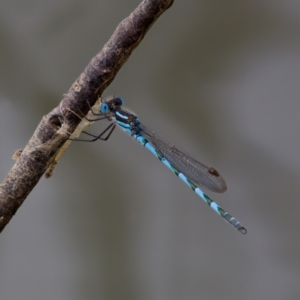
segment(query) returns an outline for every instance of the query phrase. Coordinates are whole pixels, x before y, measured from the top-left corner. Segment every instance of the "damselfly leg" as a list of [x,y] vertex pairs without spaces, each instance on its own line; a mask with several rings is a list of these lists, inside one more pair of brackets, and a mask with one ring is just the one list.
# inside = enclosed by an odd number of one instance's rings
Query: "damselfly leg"
[[[100,134],[96,135],[94,135],[85,131],[81,132],[92,137],[94,138],[90,140],[84,139],[75,139],[69,138],[69,140],[74,141],[89,142],[93,142],[99,140],[107,141],[114,130],[116,126],[116,124],[114,123],[110,123],[107,127],[107,128],[103,130]],[[75,114],[78,118],[88,120],[86,121],[91,122],[108,119],[107,120],[111,121],[111,116],[105,113],[99,112],[101,113],[95,113],[93,109],[88,100],[87,99],[87,103],[89,107],[91,114],[97,117],[102,116],[99,118],[91,119],[87,117],[79,107],[77,107],[78,111],[80,112],[81,116],[76,113],[73,111],[70,111]],[[106,133],[108,134],[104,137],[102,136],[106,134]]]
[[[94,138],[90,140],[82,139],[74,139],[70,138],[68,139],[73,141],[90,142],[94,142],[98,140],[107,141],[112,133],[116,127],[116,124],[114,123],[110,123],[109,126],[98,135],[94,135],[89,133],[85,131],[81,132],[92,137],[94,137]],[[101,137],[108,131],[109,131],[106,137],[105,138]]]
[[110,117],[103,113],[102,112],[98,113],[94,112],[94,111],[91,105],[90,104],[89,100],[87,100],[87,103],[89,107],[91,113],[96,117],[101,116],[100,118],[91,119],[86,116],[81,109],[77,106],[78,111],[81,113],[81,116],[80,116],[76,113],[72,111],[75,115],[81,119],[83,119],[83,118],[90,122],[94,122],[95,121],[107,119],[110,120]]

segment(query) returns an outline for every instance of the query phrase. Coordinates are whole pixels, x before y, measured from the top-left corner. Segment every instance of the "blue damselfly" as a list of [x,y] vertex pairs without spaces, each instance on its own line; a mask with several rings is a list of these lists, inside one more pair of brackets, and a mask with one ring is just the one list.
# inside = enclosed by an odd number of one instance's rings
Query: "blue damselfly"
[[[139,121],[138,117],[122,108],[124,101],[121,97],[116,97],[108,101],[105,101],[100,104],[100,113],[96,113],[91,109],[93,115],[101,117],[93,120],[88,118],[89,121],[101,120],[105,118],[114,121],[102,132],[97,136],[84,132],[94,138],[90,140],[76,140],[93,142],[99,139],[103,140],[107,140],[115,128],[117,124],[126,132],[138,141],[151,152],[164,164],[170,169],[181,179],[215,211],[226,221],[242,233],[246,235],[247,231],[243,225],[211,199],[198,187],[200,186],[206,188],[211,191],[220,193],[225,191],[227,188],[224,178],[214,168],[206,166],[179,149],[161,137],[158,133]],[[107,133],[106,137],[103,136]]]

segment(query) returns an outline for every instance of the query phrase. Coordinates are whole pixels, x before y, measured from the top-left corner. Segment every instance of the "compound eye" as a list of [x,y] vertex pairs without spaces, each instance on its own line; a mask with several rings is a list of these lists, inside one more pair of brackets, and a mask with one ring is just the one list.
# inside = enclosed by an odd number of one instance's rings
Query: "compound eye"
[[110,110],[108,104],[106,102],[102,102],[104,103],[101,103],[100,108],[100,112],[103,113],[108,113]]
[[117,96],[116,98],[120,100],[122,106],[124,103],[124,99],[121,97]]

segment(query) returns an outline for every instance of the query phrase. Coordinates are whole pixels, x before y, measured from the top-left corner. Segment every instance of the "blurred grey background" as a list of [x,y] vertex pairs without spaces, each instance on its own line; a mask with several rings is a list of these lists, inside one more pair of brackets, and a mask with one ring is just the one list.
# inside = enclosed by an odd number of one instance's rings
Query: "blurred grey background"
[[[136,113],[144,123],[160,132],[166,138],[204,163],[216,168],[227,179],[228,191],[224,194],[207,193],[246,226],[248,233],[245,237],[230,227],[184,184],[151,154],[123,132],[116,130],[108,142],[86,143],[73,143],[58,165],[52,178],[41,180],[0,236],[0,300],[65,299],[214,299],[273,300],[300,299],[299,225],[300,193],[299,130],[300,96],[300,1],[221,1],[175,0],[174,4],[154,25],[103,96],[108,98],[115,94],[124,96],[127,107]],[[130,14],[141,0],[71,1],[40,1],[2,0],[0,14],[0,122],[1,126],[0,169],[2,182],[14,162],[10,159],[15,150],[25,146],[43,115],[52,110],[95,54],[100,51],[120,21]],[[90,132],[97,133],[105,126],[99,122],[90,127]]]

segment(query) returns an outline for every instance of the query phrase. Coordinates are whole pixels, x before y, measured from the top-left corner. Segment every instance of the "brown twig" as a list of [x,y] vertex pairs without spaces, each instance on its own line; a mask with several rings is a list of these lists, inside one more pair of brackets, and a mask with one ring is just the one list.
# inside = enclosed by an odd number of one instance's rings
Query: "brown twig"
[[91,105],[94,105],[98,98],[112,81],[121,67],[127,60],[133,51],[139,44],[147,32],[160,15],[173,4],[173,0],[144,0],[130,15],[120,23],[109,40],[103,48],[91,61],[80,76],[73,84],[58,106],[43,118],[23,151],[20,151],[20,155],[12,168],[0,186],[0,232],[3,230],[13,216],[42,176],[52,163],[55,162],[55,158],[69,137],[69,133],[73,133],[77,126],[82,121],[72,111],[76,112],[80,115],[78,108],[86,114],[89,110],[87,99]]

